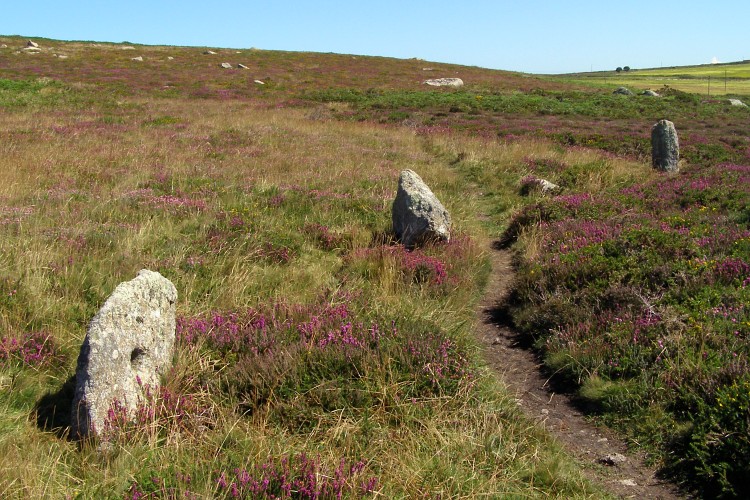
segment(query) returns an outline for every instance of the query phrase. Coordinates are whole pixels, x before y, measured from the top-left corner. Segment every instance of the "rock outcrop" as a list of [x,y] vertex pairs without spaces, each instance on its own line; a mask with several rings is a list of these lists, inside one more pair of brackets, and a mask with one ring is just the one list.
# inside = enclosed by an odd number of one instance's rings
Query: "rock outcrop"
[[459,78],[440,78],[436,79],[430,79],[423,82],[424,84],[432,86],[439,86],[460,87],[464,85],[464,82]]
[[653,167],[661,171],[670,172],[677,172],[679,169],[678,165],[679,159],[679,143],[677,133],[674,125],[671,121],[665,120],[661,120],[652,127],[651,137],[652,149],[652,163]]
[[403,170],[400,174],[397,193],[392,209],[393,230],[396,238],[409,249],[428,240],[441,240],[446,241],[450,240],[451,219],[449,214],[442,204],[420,177],[413,170]]
[[91,321],[78,358],[76,376],[76,385],[71,417],[71,436],[77,438],[100,434],[105,430],[108,411],[115,405],[125,409],[129,415],[134,412],[146,386],[153,388],[159,386],[159,377],[172,363],[175,340],[175,307],[177,292],[173,284],[157,272],[142,270],[135,279],[119,284],[114,291]]

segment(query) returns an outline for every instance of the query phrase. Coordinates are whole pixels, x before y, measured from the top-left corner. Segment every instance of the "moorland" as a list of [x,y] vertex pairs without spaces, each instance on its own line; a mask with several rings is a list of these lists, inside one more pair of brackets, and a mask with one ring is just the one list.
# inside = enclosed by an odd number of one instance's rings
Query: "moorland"
[[[547,77],[422,61],[333,54],[206,48],[60,41],[36,38],[40,51],[23,51],[27,38],[0,36],[0,456],[0,496],[11,498],[420,497],[603,498],[609,492],[585,478],[581,464],[521,410],[497,373],[488,368],[475,335],[476,311],[488,279],[490,246],[502,246],[514,254],[513,290],[504,308],[514,327],[538,353],[549,376],[587,408],[595,422],[612,427],[688,493],[725,498],[747,495],[750,464],[750,312],[747,308],[750,279],[750,109],[728,104],[729,96],[750,102],[750,80],[738,75],[728,96],[683,91],[675,83],[657,88],[662,97],[613,95],[620,84],[639,90],[655,86],[649,81],[586,78],[579,75]],[[177,287],[177,354],[159,389],[148,393],[134,422],[112,412],[106,453],[93,442],[73,442],[67,437],[76,359],[89,321],[117,284],[133,278],[143,267],[163,273]],[[392,239],[390,211],[400,170],[418,171],[455,220],[452,240],[408,251]],[[678,175],[655,172],[650,165],[650,128],[662,117],[676,123],[683,161]],[[432,77],[461,77],[461,89],[430,88],[421,82]],[[556,183],[563,191],[552,196],[529,188],[537,177]]]

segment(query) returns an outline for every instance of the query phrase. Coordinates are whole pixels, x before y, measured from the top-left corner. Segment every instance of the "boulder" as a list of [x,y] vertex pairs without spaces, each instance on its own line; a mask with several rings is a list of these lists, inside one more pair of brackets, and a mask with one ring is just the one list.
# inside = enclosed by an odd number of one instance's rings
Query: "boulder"
[[250,68],[245,65],[240,63],[236,66],[240,69],[248,69]]
[[224,62],[220,64],[221,67],[225,69],[231,69],[232,67],[232,65],[231,64],[227,62]]
[[425,84],[432,86],[441,86],[460,87],[464,85],[464,82],[459,78],[440,78],[436,79],[430,79],[423,82]]
[[217,53],[213,51],[209,50],[207,50],[202,53],[205,55],[216,55]]
[[26,47],[21,50],[26,53],[39,53],[43,50],[41,48],[37,47]]
[[450,239],[451,221],[450,215],[430,189],[423,181],[418,174],[411,170],[403,170],[400,174],[397,193],[392,209],[392,215],[393,231],[397,239],[403,243],[408,249],[425,241],[434,240],[448,241]]
[[260,85],[265,85],[265,83],[263,81],[259,80],[255,79],[257,80],[254,80],[254,83]]
[[130,59],[133,61],[135,61],[142,62],[144,60],[142,56],[138,56]]
[[659,170],[669,172],[677,172],[679,169],[678,165],[679,159],[679,143],[677,133],[674,125],[671,121],[665,120],[661,120],[652,127],[651,137],[652,147],[652,163],[653,167]]
[[554,194],[559,192],[563,189],[561,187],[547,180],[530,175],[522,179],[521,184],[521,194],[528,194],[532,191],[539,191],[545,194]]
[[656,97],[660,97],[660,95],[656,92],[652,90],[645,90],[640,94],[644,96]]
[[131,46],[123,46],[122,45],[121,50],[135,50],[135,47]]
[[26,46],[28,48],[39,48],[39,46],[36,42],[29,40],[28,39]]
[[614,92],[613,90],[613,94],[623,95],[630,96],[634,95],[632,91],[631,91],[625,87],[618,87]]
[[159,273],[142,269],[133,280],[119,284],[114,291],[91,321],[77,360],[76,383],[71,418],[71,436],[78,438],[100,434],[105,431],[108,412],[114,405],[124,408],[131,417],[146,387],[156,388],[159,384],[159,376],[171,366],[175,341],[175,307],[177,292],[173,284]]
[[744,102],[738,99],[728,99],[729,103],[733,106],[746,107],[748,107]]

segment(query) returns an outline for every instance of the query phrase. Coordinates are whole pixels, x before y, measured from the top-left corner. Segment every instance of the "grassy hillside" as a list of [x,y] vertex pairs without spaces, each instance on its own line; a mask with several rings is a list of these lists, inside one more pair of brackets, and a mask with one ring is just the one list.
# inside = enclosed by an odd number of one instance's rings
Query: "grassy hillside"
[[[15,54],[13,48],[0,52],[0,177],[0,455],[0,497],[137,498],[294,496],[299,497],[473,497],[483,495],[577,498],[600,496],[584,479],[577,465],[544,433],[523,417],[500,383],[483,365],[472,332],[475,305],[487,273],[487,231],[476,220],[483,207],[479,191],[451,167],[430,136],[403,127],[332,121],[318,103],[292,105],[304,80],[358,79],[359,62],[348,56],[260,53],[274,62],[268,73],[225,71],[197,49],[146,48],[132,52],[117,46],[53,42],[70,59],[54,62],[52,54]],[[133,424],[114,411],[106,428],[110,451],[98,454],[95,444],[66,441],[75,360],[88,322],[119,282],[133,278],[140,268],[158,270],[178,287],[178,353],[161,390],[150,393]],[[417,170],[452,212],[456,230],[451,243],[408,252],[389,238],[390,207],[400,169]],[[148,60],[156,53],[194,60],[174,72]],[[397,75],[415,62],[369,59]],[[348,70],[314,70],[320,62],[347,61]],[[178,90],[161,94],[165,74]],[[268,82],[262,91],[251,81],[259,75]],[[502,80],[502,75],[489,72],[484,78]],[[129,58],[144,53],[143,65]]]
[[[619,428],[668,472],[708,497],[746,493],[748,344],[745,287],[749,275],[747,166],[750,160],[750,111],[673,89],[661,98],[613,96],[611,87],[413,60],[248,50],[153,47],[40,40],[41,53],[24,53],[25,39],[0,36],[0,157],[0,455],[0,495],[7,497],[222,497],[254,495],[428,497],[602,497],[548,435],[529,422],[484,363],[472,330],[474,311],[488,273],[487,245],[500,238],[515,251],[519,276],[509,313],[519,329],[533,341],[562,386],[577,393],[603,421]],[[135,426],[113,412],[107,454],[65,440],[75,361],[88,321],[117,284],[145,268],[160,271],[178,288],[178,354],[161,390],[149,394]],[[454,240],[408,253],[389,238],[390,206],[401,168],[418,171],[456,220]],[[682,147],[682,174],[661,176],[650,168],[650,126],[665,116],[676,123]],[[423,79],[456,75],[467,83],[461,90],[433,89]],[[559,197],[533,192],[533,177],[543,177],[564,187]]]
[[690,66],[640,69],[618,72],[614,71],[583,73],[565,75],[564,78],[572,82],[586,82],[619,86],[625,85],[640,90],[656,90],[666,86],[681,91],[718,97],[723,96],[750,96],[750,60],[735,63],[709,64]]

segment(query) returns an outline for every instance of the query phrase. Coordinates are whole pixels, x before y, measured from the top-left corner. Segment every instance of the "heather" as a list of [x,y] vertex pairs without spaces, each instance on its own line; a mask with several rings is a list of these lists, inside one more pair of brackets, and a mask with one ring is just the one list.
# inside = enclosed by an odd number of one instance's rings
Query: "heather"
[[[433,497],[601,497],[549,435],[523,416],[514,399],[484,363],[472,327],[489,268],[489,241],[514,252],[517,271],[509,318],[542,356],[556,390],[574,392],[587,412],[622,432],[669,475],[705,496],[741,496],[747,492],[747,287],[750,283],[747,110],[698,95],[663,88],[663,98],[611,96],[611,85],[572,84],[561,79],[431,63],[360,56],[225,49],[211,57],[198,48],[133,46],[41,40],[42,54],[15,54],[18,37],[0,37],[10,48],[0,50],[0,378],[0,495],[6,497],[246,498]],[[88,322],[117,284],[131,278],[143,267],[159,271],[178,287],[178,346],[173,367],[132,416],[112,405],[105,443],[67,441],[75,359]],[[390,233],[390,210],[400,169],[416,170],[450,211],[456,228],[451,241],[407,250]],[[650,169],[650,126],[665,116],[676,122],[684,165],[679,175],[658,175]],[[436,73],[460,73],[467,84],[462,90],[435,90],[420,83]],[[531,188],[538,178],[561,187],[554,196]],[[219,69],[224,58],[251,69]]]
[[[541,430],[533,427],[482,361],[472,330],[474,309],[487,274],[486,229],[475,217],[483,201],[464,178],[424,136],[390,125],[319,120],[306,105],[293,108],[250,95],[206,91],[202,96],[150,94],[151,77],[130,69],[103,75],[107,65],[132,63],[117,51],[110,61],[91,52],[102,66],[97,71],[72,55],[86,44],[71,46],[71,58],[43,68],[55,81],[40,82],[28,59],[2,60],[10,66],[0,121],[0,339],[0,451],[6,459],[0,469],[0,492],[4,497],[251,498],[264,496],[305,498],[511,495],[590,498],[594,491],[568,456]],[[145,398],[132,416],[114,403],[101,441],[72,442],[67,439],[76,358],[87,324],[117,284],[130,279],[143,267],[161,272],[178,288],[178,344],[174,365],[157,388],[144,388]],[[390,208],[401,168],[417,169],[451,210],[457,230],[452,241],[407,251],[390,236]],[[200,85],[220,88],[227,73]],[[77,63],[77,73],[58,63]]]
[[[528,206],[515,217],[522,228],[534,228],[534,245],[541,247],[520,263],[513,313],[515,324],[534,339],[554,376],[580,387],[580,397],[608,422],[628,433],[633,439],[662,452],[667,466],[674,474],[692,478],[705,495],[747,495],[745,472],[748,468],[747,401],[742,389],[748,385],[748,318],[746,310],[750,255],[747,209],[750,166],[719,164],[709,167],[690,166],[676,176],[662,175],[604,194],[585,194],[554,197]],[[523,236],[518,240],[522,248],[532,240]]]

